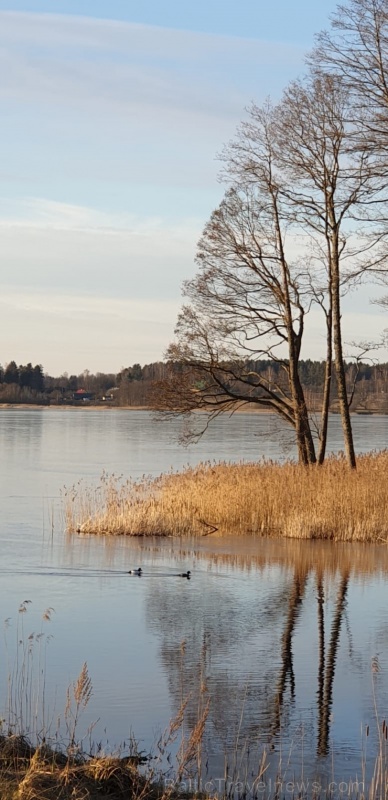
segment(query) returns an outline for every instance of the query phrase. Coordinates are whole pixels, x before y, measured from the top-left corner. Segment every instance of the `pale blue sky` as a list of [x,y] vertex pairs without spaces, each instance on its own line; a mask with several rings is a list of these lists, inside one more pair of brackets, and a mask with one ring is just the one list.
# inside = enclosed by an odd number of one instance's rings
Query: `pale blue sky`
[[[195,246],[207,217],[222,197],[216,155],[233,135],[250,101],[262,102],[268,94],[278,99],[287,82],[304,71],[304,53],[312,46],[314,32],[325,26],[336,2],[240,0],[236,3],[206,0],[92,0],[0,0],[1,127],[0,252],[1,263],[0,320],[1,347],[0,362],[41,362],[47,372],[118,371],[122,366],[159,360],[171,339],[179,306],[181,281],[194,273]],[[356,301],[349,318],[349,337],[355,323],[360,328],[360,311],[368,334],[383,327],[383,321],[376,311]],[[321,357],[324,349],[320,333],[312,326],[306,356]]]
[[42,0],[0,0],[0,9],[26,12],[84,16],[105,19],[113,19],[142,24],[184,30],[253,38],[276,42],[295,42],[309,48],[314,33],[326,25],[329,13],[334,9],[336,4],[327,0],[316,1],[308,0],[274,0],[268,3],[261,0],[238,0],[232,3],[224,0]]

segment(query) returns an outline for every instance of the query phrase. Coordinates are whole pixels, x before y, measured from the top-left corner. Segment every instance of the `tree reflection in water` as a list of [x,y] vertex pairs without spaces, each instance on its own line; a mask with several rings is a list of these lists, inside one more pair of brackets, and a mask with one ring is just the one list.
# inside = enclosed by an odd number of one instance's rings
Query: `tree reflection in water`
[[[276,755],[293,740],[294,751],[300,755],[301,749],[294,736],[304,737],[305,757],[316,766],[330,751],[330,729],[336,668],[350,582],[359,562],[368,573],[368,556],[347,546],[331,548],[320,543],[283,543],[277,559],[272,557],[277,545],[256,545],[256,552],[241,555],[190,550],[183,545],[176,557],[194,565],[193,579],[183,593],[178,585],[167,592],[159,581],[150,587],[147,610],[148,623],[161,637],[160,651],[174,710],[179,707],[182,697],[190,695],[186,718],[187,729],[192,730],[198,718],[198,699],[205,690],[211,701],[204,744],[210,770],[226,754],[228,768],[233,759],[251,755],[263,747]],[[309,663],[308,688],[311,694],[315,682],[315,707],[305,699],[305,674],[299,651],[301,641]],[[371,553],[370,571],[376,568],[376,554]],[[302,642],[305,624],[310,625],[307,639]],[[181,640],[186,642],[185,659],[181,654]],[[318,666],[314,678],[314,662]]]
[[283,710],[285,690],[287,685],[287,678],[289,678],[291,700],[293,700],[295,695],[295,678],[293,665],[292,641],[295,628],[301,609],[302,602],[308,576],[306,571],[300,572],[295,570],[293,582],[289,595],[288,608],[284,630],[281,640],[281,667],[276,689],[274,701],[274,720],[272,730],[272,736],[279,733],[283,717]]
[[329,724],[333,699],[333,688],[337,653],[339,642],[341,626],[345,608],[349,582],[349,571],[344,571],[341,575],[331,633],[325,669],[324,630],[324,598],[321,580],[318,578],[318,616],[319,638],[319,660],[318,683],[318,737],[317,752],[319,756],[327,755],[329,751]]

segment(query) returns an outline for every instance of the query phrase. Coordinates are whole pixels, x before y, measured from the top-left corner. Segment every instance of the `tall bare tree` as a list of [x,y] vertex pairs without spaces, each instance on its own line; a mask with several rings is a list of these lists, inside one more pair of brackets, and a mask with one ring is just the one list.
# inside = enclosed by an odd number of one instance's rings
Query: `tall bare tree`
[[[342,298],[357,276],[385,265],[381,212],[387,180],[377,166],[382,161],[355,121],[355,89],[339,74],[330,74],[319,68],[320,53],[307,79],[289,85],[279,106],[250,107],[248,118],[223,153],[223,178],[228,187],[223,200],[209,220],[197,249],[197,276],[184,284],[184,293],[189,302],[181,311],[176,329],[176,340],[166,355],[174,366],[170,380],[158,386],[153,404],[175,414],[202,408],[209,412],[210,417],[250,402],[273,410],[294,428],[300,463],[317,462],[309,414],[298,370],[305,331],[305,318],[313,303],[320,307],[324,316],[326,343],[326,365],[321,418],[318,463],[324,462],[326,446],[333,358],[346,455],[351,468],[356,466],[350,411],[353,392],[347,392],[342,329]],[[269,359],[280,368],[275,381],[255,366],[260,359]],[[367,0],[352,0],[356,7]]]
[[[314,247],[317,232],[314,227],[306,225],[306,212],[309,206],[303,193],[305,189],[305,177],[300,169],[295,170],[295,162],[300,167],[303,160],[301,149],[305,144],[295,135],[293,114],[299,129],[300,105],[304,114],[303,101],[295,96],[295,106],[290,94],[296,94],[296,84],[292,84],[286,93],[283,102],[272,111],[271,145],[273,165],[273,179],[276,183],[279,207],[284,228],[288,235],[288,250],[290,246],[290,237],[293,233],[291,247],[296,251],[299,264],[303,266],[303,297],[321,308],[325,319],[326,356],[321,418],[321,424],[318,428],[319,447],[318,464],[323,463],[326,451],[331,386],[332,382],[332,341],[333,323],[332,280],[330,271],[327,267],[327,253],[323,254],[321,245]],[[226,154],[229,158],[229,171],[233,176],[235,185],[255,185],[260,171],[260,151],[257,146],[262,125],[263,109],[253,104],[249,110],[249,119],[240,128],[238,138],[227,149]],[[310,153],[309,166],[311,174],[316,176],[320,168],[315,162],[315,154]],[[309,145],[313,149],[316,143],[316,134],[310,124],[305,137],[314,136]],[[324,209],[318,208],[323,199],[316,197],[316,214],[324,216]]]
[[[213,213],[199,242],[197,256],[198,274],[184,285],[184,293],[191,303],[183,307],[176,328],[176,342],[169,347],[167,357],[172,363],[180,365],[179,381],[173,370],[169,387],[166,381],[158,388],[154,402],[157,407],[179,413],[201,408],[214,416],[227,409],[232,411],[243,404],[253,404],[271,409],[294,428],[300,463],[315,463],[316,457],[306,404],[298,369],[303,336],[305,315],[311,301],[305,289],[306,270],[303,259],[291,259],[286,248],[287,221],[274,156],[274,110],[267,106],[256,115],[254,178],[236,180],[235,149],[231,145],[229,162],[225,156],[224,178],[230,184],[220,205]],[[276,380],[256,368],[256,362],[262,358],[269,359],[279,367]],[[239,133],[247,147],[245,166],[247,175],[251,167],[250,136],[242,129]]]
[[[300,293],[324,311],[326,338],[326,365],[318,462],[323,463],[326,448],[333,351],[338,396],[343,426],[345,447],[349,464],[354,468],[356,463],[350,417],[351,396],[347,394],[341,323],[341,295],[349,288],[351,275],[358,274],[377,262],[379,235],[371,241],[370,232],[361,231],[360,221],[379,193],[380,185],[369,165],[370,156],[367,147],[354,147],[353,130],[349,120],[349,92],[340,79],[315,70],[302,82],[293,82],[285,91],[283,100],[273,112],[271,129],[272,183],[276,188],[279,211],[294,248],[294,261],[303,266],[303,281],[299,280]],[[236,186],[256,186],[261,170],[261,152],[259,146],[263,121],[263,109],[253,105],[247,123],[241,127],[239,137],[229,148],[231,166],[227,165]]]
[[[380,233],[370,225],[369,210],[381,196],[381,186],[371,165],[369,149],[365,141],[354,146],[354,130],[349,120],[352,98],[341,79],[318,71],[303,83],[293,82],[286,91],[279,109],[278,140],[280,159],[287,177],[287,196],[295,216],[295,225],[308,235],[311,248],[312,281],[317,297],[326,280],[325,292],[328,305],[328,341],[332,327],[335,374],[347,457],[352,468],[356,465],[350,415],[351,394],[347,392],[343,346],[341,295],[352,286],[352,277],[370,269],[380,261]],[[330,358],[330,345],[326,359]]]

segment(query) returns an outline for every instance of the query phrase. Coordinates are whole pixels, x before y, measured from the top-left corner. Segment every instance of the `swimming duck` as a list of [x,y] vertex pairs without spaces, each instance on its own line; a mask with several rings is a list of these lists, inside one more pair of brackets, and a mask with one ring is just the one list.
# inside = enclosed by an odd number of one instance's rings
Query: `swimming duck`
[[129,574],[140,576],[142,575],[142,568],[140,567],[138,568],[133,570],[129,570],[128,573]]
[[191,575],[191,571],[188,570],[186,573],[179,573],[178,576],[190,579]]

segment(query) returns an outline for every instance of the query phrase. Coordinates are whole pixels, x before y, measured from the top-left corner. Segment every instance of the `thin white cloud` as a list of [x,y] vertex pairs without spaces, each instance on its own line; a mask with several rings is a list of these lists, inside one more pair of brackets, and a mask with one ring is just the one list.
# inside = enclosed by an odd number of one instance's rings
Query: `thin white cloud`
[[3,284],[46,288],[60,287],[65,291],[77,287],[79,291],[108,297],[155,298],[179,297],[181,281],[193,272],[193,259],[201,225],[197,220],[187,220],[173,224],[157,218],[144,218],[123,214],[109,214],[90,208],[34,198],[29,198],[18,206],[3,200],[0,204],[0,251]]
[[[173,336],[173,330],[179,303],[170,301],[139,301],[80,296],[73,294],[59,294],[55,292],[21,291],[9,288],[4,290],[0,300],[0,335],[7,333],[7,352],[3,354],[5,362],[13,359],[20,363],[42,363],[45,370],[54,376],[64,371],[79,372],[86,368],[92,371],[118,372],[122,366],[138,362],[143,364],[162,359],[163,353]],[[25,329],[33,331],[33,337],[26,338]]]
[[[218,168],[214,156],[232,136],[247,104],[281,90],[290,72],[294,75],[303,67],[303,53],[300,47],[256,40],[167,29],[129,23],[61,15],[2,11],[0,15],[0,96],[6,109],[0,134],[0,147],[9,153],[15,175],[36,184],[65,180],[101,181],[156,186],[207,188],[215,185]],[[8,178],[2,166],[2,180]]]
[[44,198],[27,197],[14,200],[7,198],[0,198],[0,226],[4,228],[18,227],[63,230],[91,230],[107,232],[111,230],[115,232],[133,230],[147,230],[160,228],[163,224],[162,219],[149,217],[143,219],[134,215],[125,213],[110,213],[90,207],[66,203]]
[[14,173],[36,184],[42,181],[73,179],[112,181],[174,187],[208,187],[215,184],[217,169],[215,155],[230,138],[250,101],[278,91],[290,69],[294,72],[302,65],[302,51],[297,47],[236,38],[165,29],[127,23],[66,16],[2,11],[0,15],[0,96],[7,109],[0,134],[0,147],[10,153]]
[[171,314],[176,312],[178,303],[168,300],[144,300],[140,302],[134,300],[114,298],[109,299],[93,296],[79,295],[72,293],[43,292],[38,290],[21,290],[6,286],[0,299],[3,310],[7,308],[10,313],[26,312],[40,315],[47,318],[60,316],[68,322],[80,321],[82,319],[88,324],[103,320],[104,324],[112,324],[114,320],[122,324],[123,320],[136,324],[161,327],[171,327]]
[[131,45],[131,55],[143,57],[149,53],[155,58],[164,58],[172,62],[174,57],[191,62],[194,53],[203,60],[213,62],[220,55],[237,53],[248,60],[253,55],[258,63],[277,65],[279,60],[288,65],[290,60],[299,61],[302,50],[299,46],[283,42],[268,42],[258,39],[199,32],[106,19],[58,14],[0,11],[0,42],[5,41],[17,45],[40,47],[57,52],[58,48],[87,51],[105,51],[126,52]]
[[180,116],[183,110],[187,113],[205,113],[208,117],[240,111],[244,103],[252,97],[252,90],[260,91],[260,83],[266,78],[265,94],[271,91],[272,77],[288,68],[300,69],[302,61],[302,49],[295,46],[263,42],[256,40],[167,29],[129,23],[78,17],[3,11],[0,15],[0,65],[2,76],[0,91],[3,96],[16,99],[27,96],[30,101],[95,110],[102,105],[126,116],[134,116],[139,108],[167,109]]

